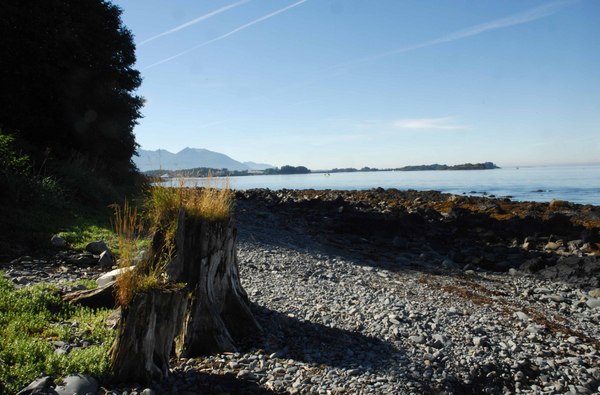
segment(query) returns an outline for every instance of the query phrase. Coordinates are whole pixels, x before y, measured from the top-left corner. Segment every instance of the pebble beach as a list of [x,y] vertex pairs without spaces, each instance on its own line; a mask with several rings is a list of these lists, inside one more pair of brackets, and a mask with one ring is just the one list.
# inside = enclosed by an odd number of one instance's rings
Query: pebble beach
[[[98,393],[125,394],[267,393],[314,394],[466,394],[470,393],[509,394],[591,394],[600,392],[600,302],[598,248],[598,206],[576,206],[567,202],[514,204],[507,199],[467,198],[437,193],[372,190],[367,192],[254,190],[237,193],[238,263],[242,282],[263,333],[239,347],[238,352],[188,359],[173,359],[170,377],[147,387],[133,384],[99,384]],[[58,283],[67,292],[72,279],[96,278],[104,271],[92,262],[76,263],[80,257],[62,254],[43,258],[23,257],[1,267],[18,287],[43,280]]]

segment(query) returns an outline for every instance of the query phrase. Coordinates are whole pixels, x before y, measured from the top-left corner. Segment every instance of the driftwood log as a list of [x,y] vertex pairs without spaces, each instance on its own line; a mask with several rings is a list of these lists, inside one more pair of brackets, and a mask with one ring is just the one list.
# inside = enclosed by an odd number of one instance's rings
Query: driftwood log
[[179,332],[186,305],[185,289],[153,289],[148,291],[136,294],[128,306],[122,306],[122,313],[118,328],[117,336],[110,351],[111,369],[117,381],[127,382],[148,383],[154,380],[161,380],[167,377],[169,372],[169,361],[175,336]]
[[115,293],[115,281],[112,281],[102,286],[94,289],[90,289],[75,291],[68,293],[63,296],[63,300],[73,304],[77,304],[88,307],[95,308],[113,308],[116,306]]
[[166,268],[167,276],[171,281],[185,283],[190,296],[181,331],[176,341],[177,354],[181,357],[191,357],[206,354],[235,350],[240,341],[259,332],[260,328],[251,311],[247,295],[240,283],[236,252],[236,242],[237,232],[233,220],[210,222],[194,217],[187,216],[184,209],[179,211],[178,226],[175,237],[176,252]]

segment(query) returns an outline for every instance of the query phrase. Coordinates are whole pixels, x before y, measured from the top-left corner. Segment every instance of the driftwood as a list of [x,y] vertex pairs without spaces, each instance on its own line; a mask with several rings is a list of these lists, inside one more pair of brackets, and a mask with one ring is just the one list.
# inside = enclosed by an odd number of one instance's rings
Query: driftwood
[[185,308],[185,291],[181,289],[154,289],[136,294],[127,306],[122,306],[122,313],[116,338],[110,351],[111,367],[117,381],[129,382],[148,383],[154,380],[161,380],[167,377],[169,372],[169,360],[173,344],[173,340],[179,331]]
[[259,332],[261,328],[252,315],[247,295],[240,283],[236,254],[236,240],[237,232],[232,219],[225,221],[211,222],[188,216],[183,208],[179,213],[178,224],[175,239],[176,253],[165,269],[170,281],[187,283],[187,289],[191,294],[179,337],[176,340],[176,352],[181,357],[190,357],[218,352],[234,351],[240,341]]
[[77,304],[93,308],[114,308],[116,304],[115,296],[115,281],[111,281],[103,286],[94,289],[86,290],[81,290],[68,293],[63,296],[63,300],[64,300],[72,304]]

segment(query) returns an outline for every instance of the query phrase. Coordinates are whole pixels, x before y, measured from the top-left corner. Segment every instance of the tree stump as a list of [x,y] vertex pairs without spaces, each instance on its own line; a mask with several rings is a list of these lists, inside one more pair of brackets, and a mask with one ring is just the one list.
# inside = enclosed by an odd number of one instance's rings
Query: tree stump
[[126,382],[148,383],[154,380],[161,380],[167,377],[169,372],[169,360],[175,336],[179,333],[186,306],[185,289],[152,289],[148,291],[136,294],[128,305],[122,307],[122,314],[118,329],[117,336],[110,351],[111,367],[116,380]]
[[175,254],[166,267],[167,277],[174,282],[185,282],[191,295],[179,337],[175,340],[177,353],[180,357],[190,357],[224,351],[234,351],[236,343],[260,331],[260,327],[251,312],[247,295],[240,283],[236,252],[236,240],[237,232],[233,220],[210,222],[198,218],[187,216],[185,210],[181,209],[179,213],[178,226],[175,237]]

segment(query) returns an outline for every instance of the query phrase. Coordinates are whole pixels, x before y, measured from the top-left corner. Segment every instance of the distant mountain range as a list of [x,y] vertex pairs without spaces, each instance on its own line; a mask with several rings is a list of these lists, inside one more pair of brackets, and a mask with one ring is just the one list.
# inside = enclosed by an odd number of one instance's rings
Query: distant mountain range
[[161,149],[152,151],[140,149],[138,151],[138,156],[134,156],[133,160],[140,171],[159,170],[178,170],[198,168],[227,169],[232,171],[257,170],[262,170],[275,167],[273,165],[251,162],[239,162],[224,154],[204,149],[188,147],[176,153],[172,153],[166,150]]

